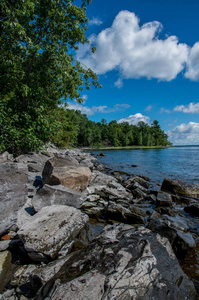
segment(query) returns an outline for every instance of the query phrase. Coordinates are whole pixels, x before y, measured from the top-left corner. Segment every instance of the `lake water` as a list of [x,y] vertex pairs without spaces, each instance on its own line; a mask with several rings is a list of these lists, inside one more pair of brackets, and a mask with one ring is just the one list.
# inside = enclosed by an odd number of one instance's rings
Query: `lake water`
[[[144,175],[148,176],[151,180],[151,188],[158,189],[165,177],[166,178],[174,178],[182,180],[189,182],[195,182],[199,183],[199,146],[184,146],[180,147],[176,147],[157,149],[133,149],[111,150],[96,150],[88,151],[96,155],[102,152],[107,155],[102,157],[98,155],[98,160],[105,165],[105,166],[114,170],[127,172],[128,173],[140,175]],[[132,165],[136,165],[138,167],[132,167]]]

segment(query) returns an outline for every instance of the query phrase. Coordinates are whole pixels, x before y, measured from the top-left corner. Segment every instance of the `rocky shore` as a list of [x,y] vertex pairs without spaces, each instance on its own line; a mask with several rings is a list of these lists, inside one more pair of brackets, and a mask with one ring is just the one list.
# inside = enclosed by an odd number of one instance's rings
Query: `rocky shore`
[[199,185],[167,178],[163,182],[160,191],[153,191],[149,189],[150,179],[143,175],[123,174],[119,172],[107,173],[105,169],[92,154],[86,153],[79,150],[59,150],[54,147],[50,147],[38,153],[31,153],[14,158],[6,152],[0,155],[0,239],[0,299],[29,299],[104,300],[177,299],[198,299],[199,291]]

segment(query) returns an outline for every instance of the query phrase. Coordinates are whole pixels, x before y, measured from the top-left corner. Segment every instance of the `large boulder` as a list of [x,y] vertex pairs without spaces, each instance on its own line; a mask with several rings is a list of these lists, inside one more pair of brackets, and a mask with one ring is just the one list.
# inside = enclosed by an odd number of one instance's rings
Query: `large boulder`
[[25,204],[27,197],[28,193],[27,184],[27,175],[28,171],[26,166],[24,164],[12,163],[0,163],[0,175],[1,173],[0,180],[0,235],[8,231],[12,226],[16,224],[17,220],[17,211]]
[[65,257],[65,262],[62,266],[57,268],[57,273],[48,280],[39,291],[34,299],[40,300],[45,298],[48,293],[52,300],[58,299],[77,300],[85,299],[92,300],[101,300],[116,299],[121,300],[132,299],[136,300],[145,299],[163,300],[174,299],[195,299],[196,292],[193,284],[183,272],[177,260],[167,239],[160,236],[143,227],[137,229],[125,224],[115,224],[112,226],[106,226],[101,235],[88,246]]
[[44,187],[37,192],[32,201],[32,204],[35,210],[35,211],[39,211],[42,208],[46,206],[50,206],[54,204],[59,205],[63,205],[72,206],[78,208],[82,205],[83,201],[82,197],[82,193],[79,192],[71,189],[62,185],[58,185],[52,186],[46,184]]
[[161,188],[162,191],[168,192],[172,194],[183,195],[193,197],[199,197],[199,184],[195,183],[188,183],[184,181],[170,178],[166,178],[163,182]]
[[82,213],[77,209],[73,207],[66,206],[60,205],[51,205],[53,206],[44,207],[36,214],[33,216],[25,223],[22,226],[19,230],[18,233],[19,238],[24,242],[24,246],[27,251],[29,255],[32,259],[40,261],[45,260],[46,256],[53,258],[57,255],[61,248],[68,243],[70,244],[89,220],[88,216]]
[[59,185],[60,184],[70,188],[78,191],[82,191],[85,190],[89,183],[91,179],[91,172],[89,168],[87,167],[80,166],[78,162],[76,160],[69,157],[65,158],[58,157],[54,157],[46,162],[42,174],[43,180],[43,184],[55,185]]

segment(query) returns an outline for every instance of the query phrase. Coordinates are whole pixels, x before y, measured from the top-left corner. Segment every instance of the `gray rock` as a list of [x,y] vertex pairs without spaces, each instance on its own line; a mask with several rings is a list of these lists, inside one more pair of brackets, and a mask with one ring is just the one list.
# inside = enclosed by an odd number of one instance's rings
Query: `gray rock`
[[137,183],[147,190],[149,188],[149,184],[148,180],[145,179],[140,176],[133,176],[131,177],[127,180],[125,184],[128,185],[130,185],[134,183]]
[[91,160],[92,159],[86,158],[80,161],[80,165],[86,167],[90,168],[92,171],[94,166],[93,164]]
[[145,224],[145,220],[143,216],[144,215],[139,214],[139,210],[137,209],[132,210],[128,209],[121,205],[111,201],[110,200],[105,214],[105,215],[107,219],[122,222],[128,224]]
[[159,206],[166,206],[168,207],[173,206],[173,203],[171,195],[165,192],[159,191],[157,195],[156,205],[157,204]]
[[53,258],[57,255],[60,249],[67,243],[74,239],[85,225],[88,221],[88,216],[82,213],[77,209],[72,207],[60,205],[53,205],[48,207],[44,207],[27,222],[19,229],[18,234],[19,237],[24,243],[25,248],[28,252],[30,257],[34,259],[39,261],[45,260],[45,256],[49,256]]
[[0,171],[1,175],[0,180],[0,235],[8,231],[12,226],[16,224],[17,220],[17,211],[25,204],[28,193],[27,186],[26,187],[27,179],[27,168],[24,164],[10,163],[0,163]]
[[32,201],[32,204],[35,210],[38,211],[45,206],[49,206],[54,204],[59,205],[63,205],[72,206],[78,208],[80,208],[83,202],[82,195],[83,194],[79,192],[71,189],[62,185],[51,186],[46,184],[44,187],[37,192]]
[[3,251],[7,250],[9,247],[10,240],[6,240],[4,241],[0,241],[0,252]]
[[195,183],[188,183],[184,181],[170,178],[166,178],[163,182],[161,188],[162,191],[165,191],[173,194],[182,195],[193,197],[199,197],[199,184]]
[[58,158],[54,157],[46,162],[44,169],[42,173],[43,180],[43,184],[56,185],[57,185],[61,184],[70,188],[78,191],[82,191],[85,190],[89,183],[91,179],[91,172],[89,168],[80,166],[77,162],[70,158]]
[[[43,168],[47,160],[49,160],[49,155],[47,155],[40,153],[31,153],[27,154],[24,154],[17,157],[15,158],[16,162],[26,164],[30,166],[31,169],[31,165],[34,168],[39,168],[39,170]],[[35,172],[34,170],[33,172]]]
[[0,163],[11,161],[13,161],[14,160],[12,155],[10,154],[6,151],[0,154]]
[[66,261],[54,276],[42,286],[35,298],[36,300],[45,299],[56,299],[79,300],[86,299],[90,300],[127,299],[131,299],[138,300],[143,299],[148,300],[152,299],[156,300],[181,299],[196,299],[196,292],[193,284],[183,272],[177,260],[167,239],[160,236],[143,227],[137,229],[125,224],[116,224],[112,226],[106,226],[103,232],[98,238],[85,248],[73,253],[66,257]]
[[117,184],[117,180],[114,177],[100,172],[100,171],[95,170],[92,172],[91,183],[90,181],[90,186],[94,185],[96,186],[100,186],[104,185],[105,186],[109,185],[110,182],[116,182]]
[[172,217],[167,215],[163,215],[157,219],[150,219],[148,226],[153,232],[156,232],[165,237],[168,238],[178,258],[183,258],[189,249],[194,248],[196,245],[192,235],[188,232],[189,228],[189,227],[185,219],[179,216]]
[[11,255],[10,251],[2,251],[4,252],[0,252],[0,293],[7,282],[8,282],[10,278],[9,277],[9,272],[11,265]]

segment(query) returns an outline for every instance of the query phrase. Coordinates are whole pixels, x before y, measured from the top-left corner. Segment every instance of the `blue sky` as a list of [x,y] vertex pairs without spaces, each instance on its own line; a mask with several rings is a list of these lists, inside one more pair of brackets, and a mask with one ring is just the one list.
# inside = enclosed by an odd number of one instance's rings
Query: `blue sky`
[[199,144],[199,11],[199,0],[117,0],[113,2],[109,0],[93,0],[89,6],[87,12],[89,20],[87,35],[92,45],[98,48],[93,55],[86,44],[80,47],[76,58],[85,65],[92,68],[98,75],[103,88],[99,90],[93,88],[89,91],[84,91],[83,96],[85,100],[81,105],[75,102],[69,102],[69,108],[78,109],[87,114],[88,118],[97,122],[104,118],[109,122],[116,119],[118,122],[127,121],[134,125],[140,120],[151,124],[153,120],[158,120],[162,129],[169,135],[169,139],[174,145]]

